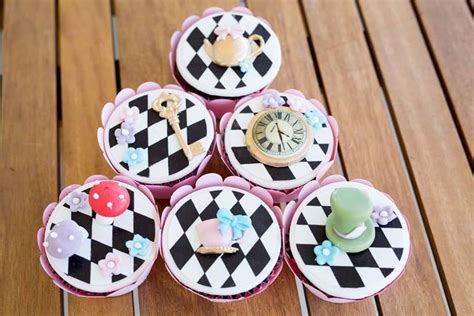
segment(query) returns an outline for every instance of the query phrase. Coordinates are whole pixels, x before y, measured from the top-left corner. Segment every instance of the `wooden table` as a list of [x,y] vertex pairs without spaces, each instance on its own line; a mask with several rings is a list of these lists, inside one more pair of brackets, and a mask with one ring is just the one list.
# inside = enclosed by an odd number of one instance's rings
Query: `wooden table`
[[[273,87],[281,89],[296,88],[323,101],[340,125],[339,164],[332,172],[371,180],[377,188],[390,193],[410,222],[413,253],[404,276],[391,288],[373,299],[345,305],[325,303],[302,289],[286,266],[276,282],[263,294],[243,302],[226,304],[210,303],[184,290],[167,274],[161,259],[157,261],[147,281],[134,293],[117,298],[101,300],[77,298],[60,292],[40,268],[35,236],[44,206],[55,199],[64,185],[83,182],[90,174],[113,174],[101,155],[95,139],[102,105],[113,98],[122,87],[136,88],[141,82],[154,81],[164,84],[173,82],[168,65],[169,41],[172,32],[179,28],[183,19],[212,5],[228,9],[239,5],[238,1],[216,0],[5,0],[3,28],[3,78],[1,122],[0,177],[0,315],[35,315],[156,314],[266,314],[339,314],[362,315],[385,314],[412,315],[473,314],[472,210],[467,198],[473,194],[472,157],[474,151],[473,106],[473,27],[470,2],[463,0],[302,0],[247,0],[245,5],[269,21],[280,38],[283,50],[283,65]],[[217,155],[208,170],[228,175]],[[159,201],[161,209],[167,201]]]

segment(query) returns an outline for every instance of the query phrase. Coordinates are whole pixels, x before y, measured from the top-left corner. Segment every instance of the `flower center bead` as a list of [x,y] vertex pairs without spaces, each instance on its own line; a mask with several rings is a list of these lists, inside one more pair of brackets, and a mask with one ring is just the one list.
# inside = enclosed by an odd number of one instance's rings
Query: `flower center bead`
[[129,131],[126,129],[122,129],[121,132],[122,135],[127,136],[129,135]]
[[75,197],[72,199],[72,203],[74,204],[78,204],[80,201],[81,200],[77,197]]
[[326,248],[324,250],[323,248],[322,254],[325,256],[329,256],[330,254],[330,250]]
[[142,247],[142,244],[138,242],[134,243],[134,248],[139,249],[143,248]]
[[388,215],[387,211],[381,211],[380,214],[381,217],[387,217]]
[[114,268],[115,266],[115,262],[111,261],[108,261],[107,263],[107,267],[110,268]]
[[132,155],[131,153],[131,158],[132,160],[136,160],[138,157],[139,156],[135,153],[133,153]]

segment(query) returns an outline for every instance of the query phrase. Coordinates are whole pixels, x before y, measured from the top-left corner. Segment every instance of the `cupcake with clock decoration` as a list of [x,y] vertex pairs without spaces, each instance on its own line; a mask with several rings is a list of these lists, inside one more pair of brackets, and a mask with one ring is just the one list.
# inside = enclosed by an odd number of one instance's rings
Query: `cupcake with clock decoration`
[[237,103],[233,112],[224,114],[220,122],[220,134],[217,142],[219,151],[224,162],[235,175],[241,176],[252,183],[268,190],[276,202],[289,201],[297,197],[299,191],[303,185],[314,179],[319,180],[334,162],[337,151],[338,135],[338,128],[336,120],[327,114],[321,103],[314,99],[306,99],[302,93],[296,90],[288,90],[283,93],[270,89],[258,94],[244,98]]
[[224,113],[232,110],[238,99],[260,91],[269,85],[277,75],[281,64],[281,50],[279,40],[267,21],[260,17],[255,17],[249,9],[242,7],[238,7],[226,12],[220,8],[212,7],[205,10],[200,17],[196,16],[191,16],[184,20],[180,31],[175,32],[171,39],[170,63],[175,78],[182,86],[203,96],[208,100],[207,106],[219,117]]
[[70,185],[61,192],[59,200],[48,205],[43,213],[43,225],[39,230],[37,235],[39,248],[41,253],[40,262],[44,270],[57,286],[71,294],[83,297],[111,297],[126,294],[140,285],[146,278],[158,255],[159,250],[160,222],[153,196],[146,187],[122,176],[118,176],[110,180],[106,176],[90,176],[83,185]]
[[336,303],[345,303],[365,299],[378,294],[393,284],[404,272],[411,250],[408,222],[390,196],[374,188],[370,182],[360,179],[349,181],[339,175],[326,177],[322,182],[313,181],[306,184],[300,192],[297,201],[290,202],[285,209],[284,222],[285,259],[293,272],[312,293],[323,300]]
[[148,82],[139,86],[136,91],[129,88],[121,90],[116,97],[114,103],[107,103],[102,110],[102,126],[98,130],[98,142],[105,158],[111,167],[118,173],[147,186],[152,192],[156,198],[168,199],[172,192],[182,185],[193,184],[202,173],[210,159],[215,146],[215,116],[206,108],[204,99],[192,93],[185,92],[182,88],[175,85],[169,85],[162,87],[153,82]]
[[194,187],[184,186],[175,191],[170,200],[170,206],[164,209],[162,216],[162,254],[167,269],[173,278],[186,289],[206,299],[217,302],[225,302],[245,299],[257,295],[269,287],[278,276],[282,268],[283,260],[282,225],[281,210],[274,205],[271,195],[263,189],[253,186],[242,178],[233,176],[224,179],[218,174],[206,174],[199,179]]

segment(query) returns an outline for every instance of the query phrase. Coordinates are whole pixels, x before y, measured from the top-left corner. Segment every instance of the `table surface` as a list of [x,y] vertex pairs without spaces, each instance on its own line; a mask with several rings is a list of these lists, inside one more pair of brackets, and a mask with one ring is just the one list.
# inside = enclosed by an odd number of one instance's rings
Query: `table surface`
[[[39,263],[36,236],[44,206],[55,199],[63,186],[84,181],[91,174],[114,175],[102,157],[95,139],[103,104],[113,99],[119,88],[135,88],[143,82],[173,83],[168,63],[170,37],[188,15],[199,15],[207,6],[219,6],[228,9],[238,5],[238,1],[212,0],[3,0],[3,57],[0,168],[0,315],[34,315],[157,314],[302,314],[334,315],[411,314],[415,315],[472,314],[472,210],[467,199],[473,193],[472,161],[474,148],[473,109],[473,42],[472,3],[465,0],[248,0],[243,4],[269,21],[281,40],[283,59],[282,68],[272,87],[279,89],[295,88],[322,101],[338,121],[341,133],[338,163],[331,171],[348,177],[369,179],[376,187],[392,196],[410,223],[413,253],[404,276],[393,286],[373,299],[342,305],[325,303],[303,289],[286,266],[273,286],[259,296],[242,302],[223,304],[210,303],[183,289],[167,273],[159,258],[146,282],[133,293],[111,299],[85,299],[63,294],[43,272]],[[206,171],[229,175],[216,154]],[[159,201],[161,210],[168,201]]]

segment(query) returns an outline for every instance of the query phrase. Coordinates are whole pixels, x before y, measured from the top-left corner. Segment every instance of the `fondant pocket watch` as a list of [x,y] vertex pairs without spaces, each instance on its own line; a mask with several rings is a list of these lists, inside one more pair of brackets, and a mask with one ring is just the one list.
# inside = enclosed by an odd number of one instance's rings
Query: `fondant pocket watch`
[[253,118],[246,133],[246,142],[248,150],[254,158],[267,165],[278,167],[287,166],[299,161],[305,157],[313,142],[312,128],[307,122],[306,118],[300,113],[285,107],[278,107],[261,111]]

